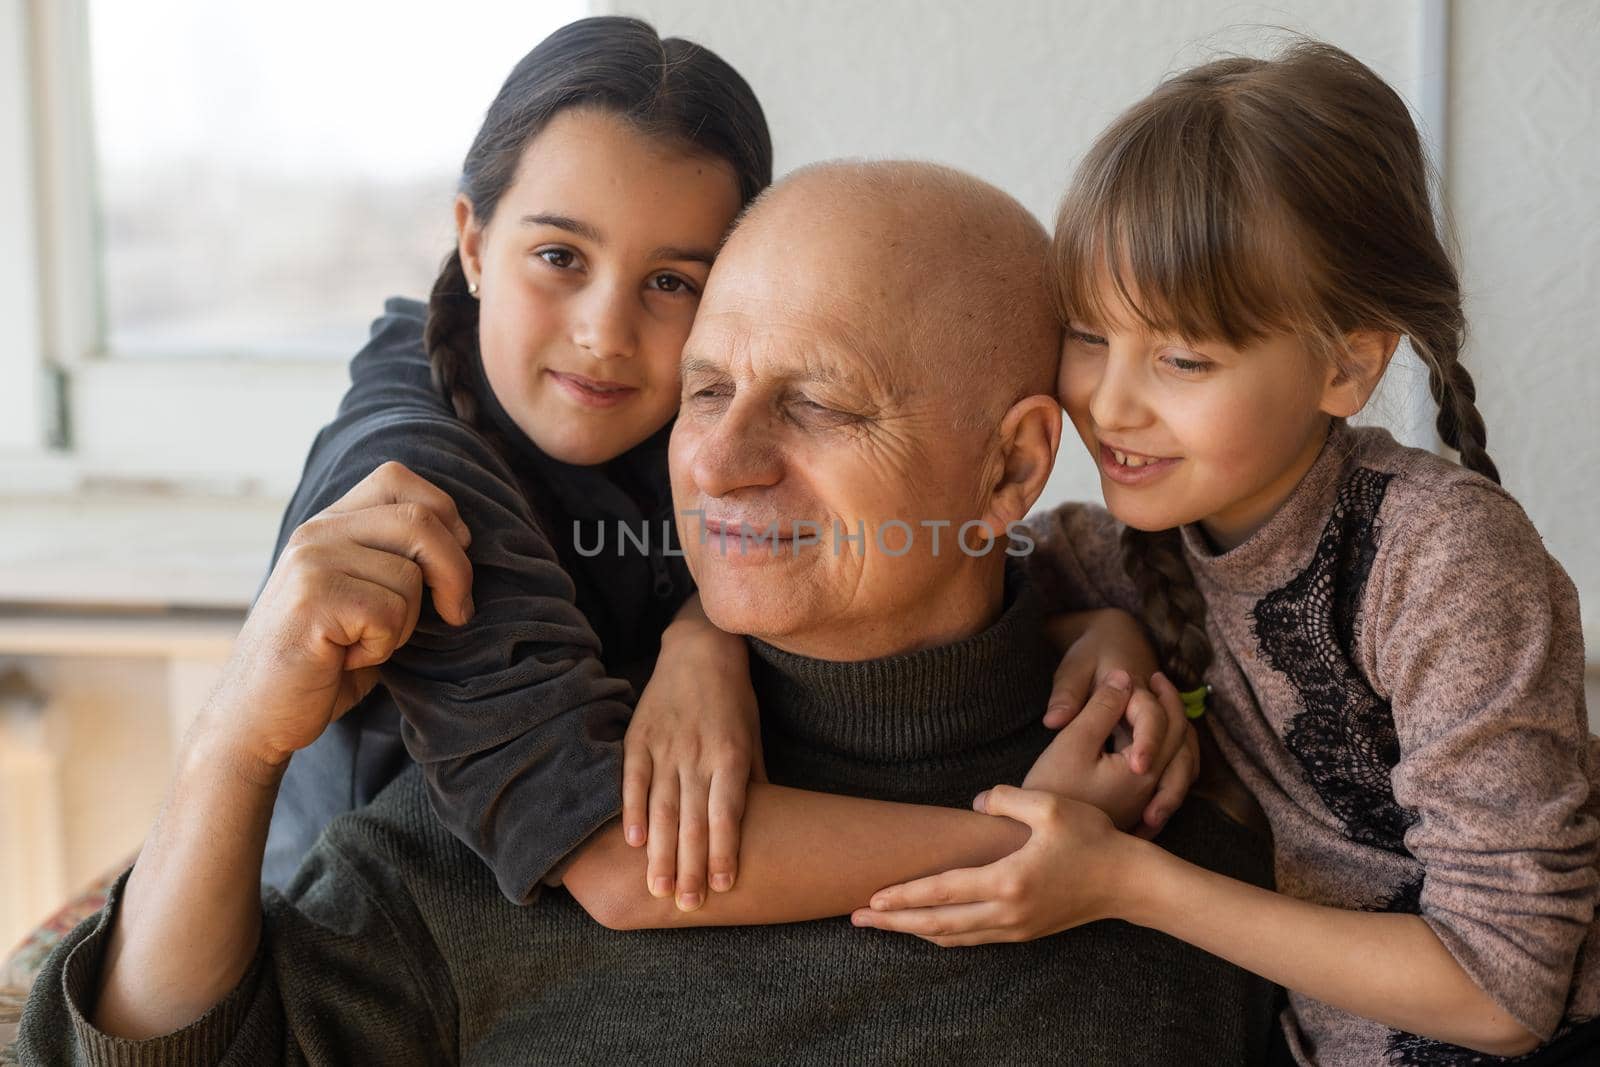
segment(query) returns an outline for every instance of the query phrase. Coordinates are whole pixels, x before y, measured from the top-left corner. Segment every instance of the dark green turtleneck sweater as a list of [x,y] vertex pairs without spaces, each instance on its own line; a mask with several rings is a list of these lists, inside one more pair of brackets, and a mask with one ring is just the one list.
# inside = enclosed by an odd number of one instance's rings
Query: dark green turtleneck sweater
[[[304,1062],[322,1063],[931,1062],[1119,1064],[1258,1062],[1274,1015],[1272,986],[1162,934],[1106,921],[1026,944],[943,950],[910,937],[854,928],[846,918],[775,926],[616,932],[599,927],[563,890],[549,891],[529,907],[514,906],[497,891],[492,873],[436,820],[415,767],[365,809],[334,821],[284,895],[265,895],[265,934],[258,959],[234,993],[191,1027],[161,1040],[136,1044],[106,1039],[85,1022],[121,886],[103,913],[75,930],[48,962],[23,1019],[21,1050],[39,1061],[131,1064]],[[1043,643],[1038,601],[1024,589],[992,628],[955,645],[864,663],[815,662],[754,643],[770,776],[781,784],[900,800],[966,804],[977,790],[1000,781],[1019,781],[1049,736],[1037,723],[1056,660]],[[1265,844],[1196,799],[1176,816],[1161,840],[1173,851],[1236,877],[1266,884],[1271,864]]]

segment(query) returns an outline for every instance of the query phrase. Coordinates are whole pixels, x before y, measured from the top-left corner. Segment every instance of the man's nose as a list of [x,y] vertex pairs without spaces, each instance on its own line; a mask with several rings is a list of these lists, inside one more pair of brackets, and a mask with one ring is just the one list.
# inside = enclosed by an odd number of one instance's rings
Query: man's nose
[[736,398],[706,431],[695,451],[692,461],[692,471],[699,489],[706,495],[720,497],[746,489],[766,488],[775,485],[782,477],[781,447],[771,431],[771,416],[756,403]]
[[573,324],[573,342],[594,358],[602,361],[633,356],[637,348],[638,320],[641,309],[632,288],[619,280],[596,278],[578,295]]

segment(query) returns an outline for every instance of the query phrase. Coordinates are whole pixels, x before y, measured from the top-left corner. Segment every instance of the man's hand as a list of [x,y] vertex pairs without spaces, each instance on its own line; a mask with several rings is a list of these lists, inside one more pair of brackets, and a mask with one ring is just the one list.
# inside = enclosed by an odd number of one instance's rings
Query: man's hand
[[673,896],[680,910],[691,911],[704,904],[706,887],[722,893],[733,887],[737,872],[741,828],[749,781],[764,779],[755,694],[750,682],[747,651],[742,639],[716,630],[700,611],[697,596],[689,601],[664,636],[654,672],[639,701],[624,740],[623,823],[626,842],[647,848],[646,885],[653,897]]
[[383,464],[338,501],[295,529],[242,629],[219,686],[233,721],[216,724],[236,749],[268,770],[282,768],[292,753],[308,745],[377,684],[377,667],[411,637],[420,613],[424,585],[432,589],[435,607],[445,621],[462,626],[472,617],[471,567],[464,550],[471,537],[449,496],[397,462]]

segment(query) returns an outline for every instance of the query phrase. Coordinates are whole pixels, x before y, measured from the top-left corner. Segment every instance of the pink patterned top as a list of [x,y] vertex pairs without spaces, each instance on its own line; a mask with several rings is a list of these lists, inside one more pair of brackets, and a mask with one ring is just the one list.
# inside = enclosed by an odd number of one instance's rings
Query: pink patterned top
[[[1273,830],[1279,891],[1339,908],[1420,914],[1477,984],[1508,1012],[1545,1040],[1600,1014],[1600,923],[1596,922],[1600,844],[1600,742],[1588,734],[1583,685],[1584,653],[1576,590],[1516,501],[1496,485],[1434,454],[1400,446],[1383,430],[1339,425],[1287,503],[1244,544],[1219,555],[1196,526],[1183,529],[1186,556],[1208,608],[1207,628],[1214,650],[1208,720],[1220,750],[1263,807]],[[1120,525],[1099,507],[1069,504],[1031,520],[1038,547],[1029,566],[1054,607],[1120,606],[1138,614],[1137,597],[1120,564]],[[1293,992],[1282,1022],[1296,1057],[1305,1064],[1499,1062],[1375,1023]]]

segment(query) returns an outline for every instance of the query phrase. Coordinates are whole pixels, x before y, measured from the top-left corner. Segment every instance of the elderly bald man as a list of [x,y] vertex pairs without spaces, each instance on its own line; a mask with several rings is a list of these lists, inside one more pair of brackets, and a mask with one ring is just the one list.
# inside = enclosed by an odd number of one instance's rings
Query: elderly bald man
[[[23,1020],[23,1051],[51,1062],[605,1062],[644,1059],[823,1062],[885,1060],[1107,1063],[1249,1062],[1264,1051],[1274,991],[1258,979],[1169,937],[1123,924],[1099,923],[1029,943],[952,950],[853,926],[842,916],[882,885],[932,870],[990,861],[1020,846],[1025,829],[963,808],[980,788],[1021,780],[1052,737],[1038,722],[1055,662],[1036,592],[974,523],[1001,530],[1027,513],[1047,478],[1061,426],[1050,392],[1058,336],[1042,277],[1044,234],[1019,204],[975,179],[922,164],[811,167],[769,191],[730,239],[714,270],[685,353],[683,406],[672,440],[671,469],[687,550],[708,616],[749,639],[771,780],[750,787],[739,885],[689,914],[644,892],[642,855],[608,827],[564,871],[565,886],[520,909],[499,894],[490,871],[436,821],[415,767],[363,810],[334,821],[284,895],[256,897],[262,841],[274,789],[206,747],[248,728],[250,701],[275,700],[274,715],[296,715],[294,700],[250,690],[248,663],[236,664],[195,735],[138,871],[52,958]],[[1162,834],[1166,847],[1236,877],[1266,881],[1266,844],[1201,800],[1191,800]],[[293,626],[264,595],[240,656],[273,656],[272,625]],[[283,661],[273,672],[307,690],[330,683],[314,667]],[[757,918],[789,925],[727,926]]]

